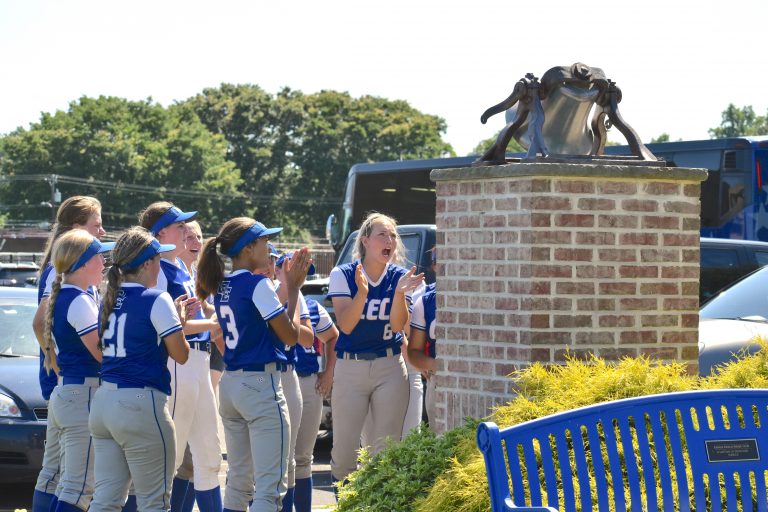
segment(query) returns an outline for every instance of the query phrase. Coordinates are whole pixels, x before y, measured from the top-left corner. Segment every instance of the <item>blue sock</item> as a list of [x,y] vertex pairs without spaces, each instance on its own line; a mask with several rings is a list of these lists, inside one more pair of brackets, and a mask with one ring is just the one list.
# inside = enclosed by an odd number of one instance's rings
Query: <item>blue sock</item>
[[58,504],[58,496],[57,496],[54,494],[52,499],[51,500],[50,505],[49,512],[55,512],[57,504]]
[[245,511],[237,511],[232,509],[224,508],[223,507],[223,512],[247,512]]
[[48,493],[42,492],[44,491],[35,490],[33,495],[32,508],[32,512],[49,512],[51,508],[51,501],[55,498],[55,494]]
[[83,509],[76,506],[67,502],[59,500],[57,503],[55,511],[58,512],[83,512]]
[[282,512],[293,512],[294,492],[296,488],[288,488],[285,496],[282,501]]
[[187,490],[190,483],[189,481],[174,477],[172,485],[172,489],[170,499],[170,512],[181,512],[186,496]]
[[195,491],[194,484],[190,481],[184,501],[180,512],[192,512],[194,506],[195,500]]
[[128,495],[126,502],[122,508],[122,512],[137,512],[137,502],[135,494],[131,495]]
[[209,490],[203,491],[195,490],[195,496],[200,512],[222,512],[223,510],[220,487],[218,486]]
[[294,505],[297,512],[311,512],[312,506],[312,496],[313,480],[311,476],[308,478],[300,479],[296,479],[296,482],[294,494]]

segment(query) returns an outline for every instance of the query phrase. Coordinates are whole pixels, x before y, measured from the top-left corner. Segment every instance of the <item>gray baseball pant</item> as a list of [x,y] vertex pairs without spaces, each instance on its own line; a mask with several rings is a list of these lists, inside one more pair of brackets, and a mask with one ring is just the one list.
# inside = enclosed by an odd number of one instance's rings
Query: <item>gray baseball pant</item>
[[303,405],[300,424],[298,430],[295,452],[296,469],[295,474],[296,479],[305,479],[311,477],[312,472],[313,452],[322,417],[323,407],[323,397],[316,391],[315,387],[318,377],[316,373],[306,377],[299,377],[299,382]]
[[290,439],[288,459],[287,482],[287,487],[292,489],[295,485],[295,475],[296,463],[295,456],[297,440],[299,432],[299,427],[302,419],[303,399],[298,376],[294,368],[289,370],[281,374],[281,384],[288,408],[290,424]]

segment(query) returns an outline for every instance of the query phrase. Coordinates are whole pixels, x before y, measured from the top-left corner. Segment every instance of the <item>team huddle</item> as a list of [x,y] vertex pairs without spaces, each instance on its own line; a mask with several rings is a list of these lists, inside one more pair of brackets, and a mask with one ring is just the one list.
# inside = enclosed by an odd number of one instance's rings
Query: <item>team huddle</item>
[[[111,243],[104,243],[99,200],[75,195],[62,203],[46,250],[39,283],[38,308],[33,327],[41,347],[40,385],[49,408],[45,455],[33,498],[33,512],[104,511],[190,511],[196,502],[200,512],[245,511],[310,512],[312,503],[312,454],[321,421],[323,397],[331,394],[334,429],[331,467],[333,479],[341,484],[356,467],[361,443],[377,454],[387,438],[398,440],[421,422],[422,375],[427,376],[427,412],[432,415],[435,360],[435,291],[414,268],[403,269],[404,251],[393,218],[373,213],[362,223],[355,247],[355,261],[332,269],[328,294],[334,304],[336,326],[323,306],[302,296],[299,289],[314,269],[308,248],[280,255],[269,241],[282,231],[243,216],[229,220],[204,244],[195,212],[185,212],[167,202],[152,203],[139,214],[139,226],[130,228]],[[224,491],[220,490],[218,475],[222,460],[217,430],[217,413],[224,427],[228,469]],[[111,264],[103,279],[107,253]]]

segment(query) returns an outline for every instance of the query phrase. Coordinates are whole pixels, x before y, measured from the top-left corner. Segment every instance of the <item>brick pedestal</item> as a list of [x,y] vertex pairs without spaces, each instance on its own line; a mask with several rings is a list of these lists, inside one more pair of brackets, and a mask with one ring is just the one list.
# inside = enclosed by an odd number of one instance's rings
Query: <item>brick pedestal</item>
[[431,177],[436,183],[439,269],[438,274],[437,354],[443,365],[437,376],[438,430],[446,430],[461,424],[465,416],[484,417],[493,406],[508,401],[514,394],[508,374],[533,362],[563,363],[567,352],[578,356],[593,353],[607,359],[644,355],[665,360],[685,361],[695,367],[697,359],[700,182],[706,178],[706,170],[595,164],[526,163],[492,167],[434,170]]

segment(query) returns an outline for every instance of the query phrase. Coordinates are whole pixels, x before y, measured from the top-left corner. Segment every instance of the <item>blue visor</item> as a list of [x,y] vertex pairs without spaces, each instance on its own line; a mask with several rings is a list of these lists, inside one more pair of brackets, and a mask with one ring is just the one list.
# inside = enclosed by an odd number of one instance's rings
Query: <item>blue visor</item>
[[282,231],[283,227],[273,228],[266,228],[261,222],[257,222],[246,231],[245,231],[227,253],[228,257],[234,257],[244,248],[258,238],[272,236]]
[[80,257],[69,269],[66,273],[70,273],[74,272],[83,266],[95,255],[111,251],[114,247],[116,243],[112,242],[103,243],[94,237],[90,245]]
[[274,245],[270,243],[268,243],[268,246],[271,258],[272,257],[277,258],[280,256],[279,255]]
[[159,254],[175,250],[176,246],[172,244],[160,244],[157,240],[153,238],[150,244],[139,253],[138,255],[128,262],[120,266],[121,269],[126,270],[137,268],[145,262]]
[[[276,267],[282,267],[283,263],[287,260],[291,259],[294,253],[285,253],[280,256],[276,262]],[[308,271],[306,275],[313,275],[316,273],[316,269],[313,263],[311,263]]]
[[176,222],[185,222],[192,219],[197,216],[197,211],[185,212],[174,206],[168,210],[154,223],[150,229],[153,236],[156,236],[160,230]]

